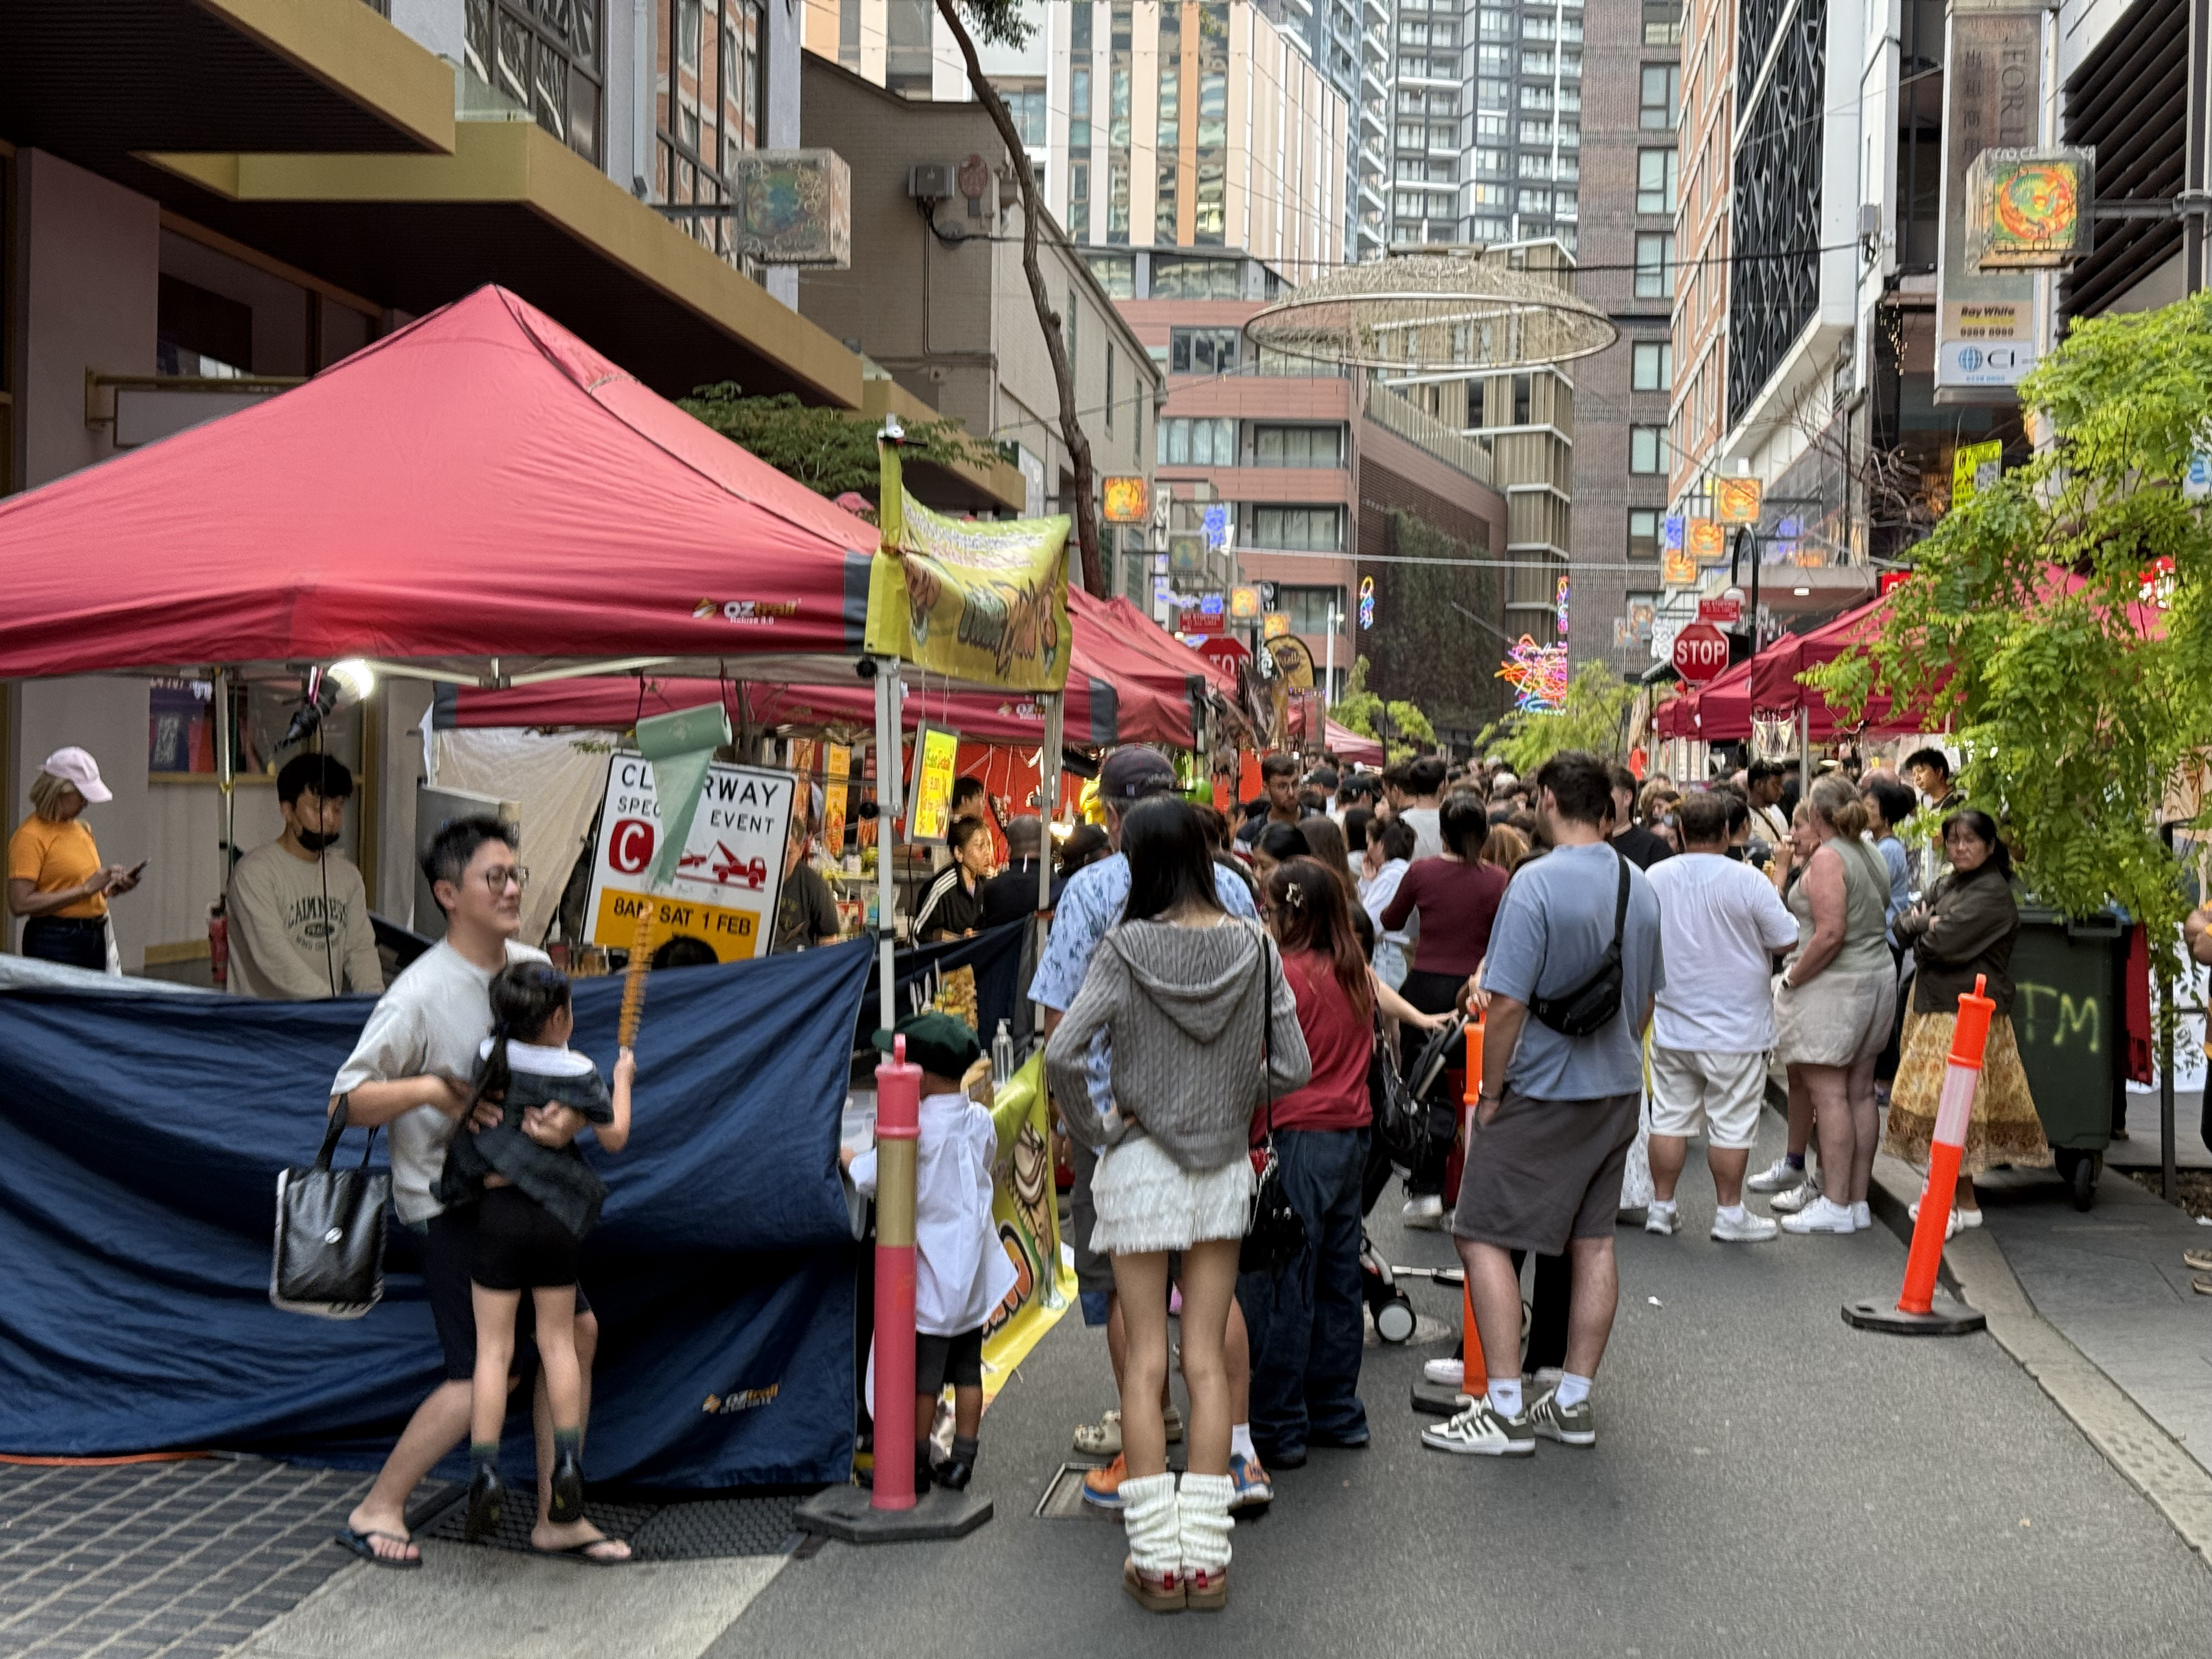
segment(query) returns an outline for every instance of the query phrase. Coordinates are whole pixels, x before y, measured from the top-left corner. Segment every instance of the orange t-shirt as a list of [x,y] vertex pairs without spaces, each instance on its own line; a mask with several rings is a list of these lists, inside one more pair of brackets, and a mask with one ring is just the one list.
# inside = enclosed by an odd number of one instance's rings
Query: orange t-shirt
[[[26,819],[9,841],[7,867],[8,878],[31,880],[35,892],[53,892],[80,885],[102,868],[94,839],[79,818],[59,823],[35,814]],[[104,896],[94,895],[52,913],[64,918],[94,918],[106,915],[108,906]]]

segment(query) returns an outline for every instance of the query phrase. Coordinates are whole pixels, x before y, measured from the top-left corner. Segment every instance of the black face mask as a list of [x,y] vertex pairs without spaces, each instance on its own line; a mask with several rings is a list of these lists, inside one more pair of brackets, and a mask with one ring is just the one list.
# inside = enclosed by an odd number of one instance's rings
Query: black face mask
[[319,854],[337,843],[342,838],[337,834],[326,834],[301,828],[295,831],[296,840],[303,849],[311,854]]

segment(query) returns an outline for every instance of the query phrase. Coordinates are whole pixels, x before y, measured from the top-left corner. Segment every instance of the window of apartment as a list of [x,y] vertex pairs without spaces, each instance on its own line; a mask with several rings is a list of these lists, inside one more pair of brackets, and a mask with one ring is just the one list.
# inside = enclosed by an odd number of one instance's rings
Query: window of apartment
[[1578,156],[1563,154],[1558,157],[1554,165],[1554,177],[1559,180],[1571,182],[1578,180]]
[[1434,123],[1429,127],[1428,142],[1431,149],[1455,150],[1459,147],[1456,131],[1454,125],[1448,123]]
[[1561,189],[1554,192],[1554,215],[1562,221],[1575,221],[1578,216],[1578,203],[1577,192]]
[[1239,361],[1240,331],[1235,328],[1177,327],[1170,330],[1170,368],[1173,374],[1222,374],[1234,371]]
[[1638,151],[1638,191],[1636,210],[1638,213],[1674,215],[1678,207],[1678,153],[1675,149],[1643,149]]
[[1524,187],[1518,191],[1517,210],[1525,214],[1549,215],[1552,208],[1551,192],[1547,189]]
[[1253,464],[1262,467],[1304,467],[1334,468],[1344,464],[1344,428],[1340,425],[1259,425],[1255,428]]
[[1638,126],[1645,130],[1665,130],[1674,128],[1680,120],[1680,65],[1645,64],[1641,69]]
[[1395,132],[1395,142],[1401,148],[1425,148],[1427,138],[1425,124],[1418,121],[1409,122],[1401,121],[1398,124]]
[[1520,71],[1524,74],[1541,76],[1548,78],[1553,73],[1553,64],[1552,52],[1547,49],[1523,49],[1520,56]]
[[1671,298],[1674,291],[1674,239],[1671,233],[1638,233],[1635,241],[1634,295],[1639,298]]
[[1249,504],[1245,509],[1249,528],[1248,544],[1255,548],[1297,551],[1336,551],[1340,550],[1342,514],[1340,507]]
[[1681,43],[1681,9],[1679,4],[1668,3],[1651,3],[1648,0],[1642,9],[1643,37],[1644,45],[1650,46],[1679,46]]
[[1240,297],[1240,267],[1237,259],[1184,257],[1157,252],[1152,258],[1149,296],[1155,299],[1233,300]]
[[1484,45],[1478,49],[1478,68],[1482,74],[1502,76],[1510,72],[1512,60],[1510,47],[1501,45]]
[[1569,79],[1579,79],[1582,72],[1582,55],[1580,52],[1562,50],[1559,55],[1559,72],[1562,77]]
[[1480,11],[1479,24],[1481,35],[1487,39],[1510,39],[1513,33],[1514,21],[1511,13],[1503,10],[1485,9]]
[[1084,255],[1085,263],[1109,297],[1116,301],[1134,299],[1134,260],[1133,255],[1095,254]]
[[1470,233],[1473,240],[1480,242],[1492,242],[1504,240],[1507,234],[1507,223],[1504,219],[1485,217],[1470,220]]
[[1665,426],[1635,426],[1631,428],[1631,448],[1630,470],[1634,475],[1663,475],[1668,469],[1668,431]]
[[1551,159],[1547,154],[1522,154],[1518,157],[1517,165],[1518,176],[1524,179],[1548,180],[1552,175]]
[[1502,143],[1506,139],[1508,131],[1508,118],[1504,113],[1479,113],[1474,117],[1475,136],[1480,140]]
[[[604,78],[600,0],[584,0],[560,8],[531,6],[526,0],[466,0],[464,50],[468,69],[532,113],[539,125],[595,163],[599,160],[602,91]],[[688,13],[694,58],[690,67],[696,72],[701,0],[669,0],[678,29],[684,28]]]
[[1474,152],[1474,167],[1477,173],[1492,176],[1502,176],[1506,173],[1509,151],[1492,148],[1478,148]]
[[1006,105],[1024,145],[1034,149],[1042,149],[1049,141],[1046,84],[1042,79],[1002,79],[993,82]]
[[1528,15],[1522,19],[1522,38],[1529,40],[1552,41],[1556,38],[1553,18],[1547,15]]
[[1342,378],[1346,371],[1337,365],[1284,352],[1273,348],[1261,346],[1257,349],[1254,373],[1262,377],[1299,378]]
[[1626,555],[1629,559],[1638,561],[1656,560],[1659,557],[1662,514],[1656,509],[1633,508],[1629,511]]
[[1510,186],[1504,184],[1476,183],[1471,186],[1472,204],[1478,208],[1493,208],[1503,210],[1510,208],[1512,193]]
[[1510,104],[1510,83],[1506,81],[1486,79],[1479,80],[1477,88],[1477,102],[1480,108],[1504,110]]
[[1549,144],[1553,138],[1553,126],[1550,120],[1525,118],[1519,123],[1518,131],[1519,142],[1523,144]]
[[1554,106],[1551,88],[1523,83],[1520,88],[1520,107],[1525,111],[1549,111]]
[[1579,120],[1562,118],[1558,124],[1557,141],[1561,147],[1569,149],[1578,148],[1580,137]]
[[1632,349],[1632,389],[1638,392],[1670,392],[1672,388],[1671,362],[1671,342],[1662,341],[1637,341]]
[[1116,395],[1116,350],[1109,340],[1105,359],[1103,423],[1105,432],[1110,435],[1114,432]]
[[1516,426],[1526,426],[1532,423],[1533,392],[1533,375],[1519,374],[1510,378],[1511,423]]
[[[1078,157],[1071,157],[1068,165],[1068,234],[1079,244],[1091,240],[1091,161],[1086,149]],[[1131,295],[1125,294],[1115,297],[1127,298]]]
[[1335,629],[1341,629],[1346,621],[1346,594],[1343,587],[1277,585],[1276,608],[1288,616],[1292,632],[1303,634],[1323,634],[1332,631],[1330,618],[1333,611]]
[[1167,465],[1231,466],[1237,464],[1236,422],[1232,418],[1167,417],[1159,421],[1157,427],[1157,456],[1158,464]]

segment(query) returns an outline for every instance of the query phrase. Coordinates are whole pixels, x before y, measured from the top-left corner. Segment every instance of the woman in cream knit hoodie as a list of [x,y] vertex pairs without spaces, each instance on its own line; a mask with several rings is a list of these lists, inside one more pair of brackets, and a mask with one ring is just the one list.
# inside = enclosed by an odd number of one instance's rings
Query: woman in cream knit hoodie
[[[1267,1100],[1304,1085],[1310,1067],[1294,1000],[1273,943],[1254,924],[1232,920],[1218,906],[1205,828],[1188,802],[1160,797],[1134,807],[1121,826],[1132,884],[1121,924],[1107,934],[1045,1054],[1051,1086],[1073,1132],[1104,1148],[1092,1187],[1097,1220],[1091,1249],[1111,1258],[1127,1331],[1121,1424],[1129,1478],[1121,1486],[1128,1549],[1124,1588],[1151,1611],[1222,1607],[1231,1552],[1230,1405],[1223,1349],[1256,1176],[1248,1152],[1251,1118]],[[1169,1254],[1182,1253],[1182,1366],[1191,1395],[1188,1467],[1179,1495],[1168,1469],[1160,1402],[1168,1371]],[[1109,1045],[1112,1101],[1091,1097],[1085,1065],[1095,1037]]]

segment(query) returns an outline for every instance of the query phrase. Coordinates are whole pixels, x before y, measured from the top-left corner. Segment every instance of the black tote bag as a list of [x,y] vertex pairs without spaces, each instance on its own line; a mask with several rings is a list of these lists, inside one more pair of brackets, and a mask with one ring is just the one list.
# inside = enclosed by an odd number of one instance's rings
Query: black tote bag
[[1305,1224],[1284,1193],[1271,1120],[1274,1091],[1272,1072],[1272,984],[1267,936],[1261,933],[1259,953],[1261,1031],[1264,1082],[1267,1100],[1263,1164],[1259,1173],[1249,1222],[1240,1248],[1240,1273],[1274,1274],[1299,1260],[1308,1244]]
[[279,1310],[332,1319],[359,1319],[380,1299],[383,1288],[381,1267],[386,1232],[386,1207],[391,1191],[390,1172],[366,1168],[376,1132],[372,1127],[359,1168],[332,1170],[331,1158],[348,1121],[348,1103],[343,1097],[332,1112],[319,1154],[311,1167],[280,1170],[276,1184],[276,1211],[270,1300]]

